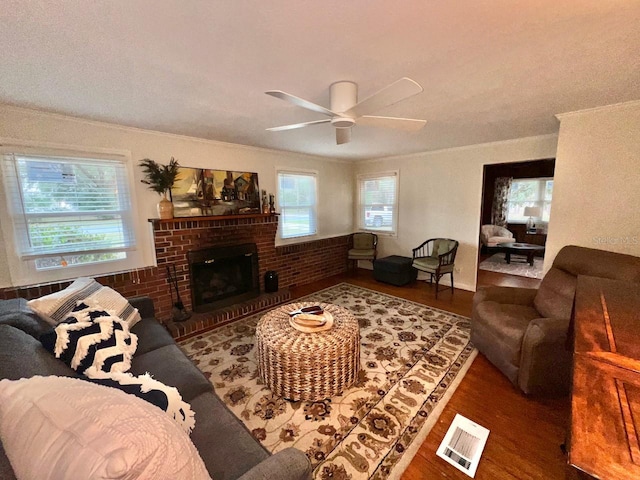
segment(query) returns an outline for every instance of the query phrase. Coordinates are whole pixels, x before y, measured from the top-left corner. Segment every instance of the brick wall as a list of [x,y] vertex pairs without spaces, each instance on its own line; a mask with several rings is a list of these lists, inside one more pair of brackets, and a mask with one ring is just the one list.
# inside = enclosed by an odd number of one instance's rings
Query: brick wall
[[[278,215],[253,215],[220,219],[210,217],[195,219],[154,220],[153,225],[157,262],[158,266],[96,278],[99,282],[116,290],[126,297],[146,295],[154,299],[157,317],[163,321],[170,317],[172,303],[167,277],[166,266],[174,264],[176,268],[180,295],[187,309],[191,311],[191,300],[187,252],[191,250],[245,243],[256,243],[258,250],[261,292],[264,290],[264,273],[268,270],[276,270],[279,275],[279,285],[281,289],[304,284],[344,272],[347,264],[348,235],[275,248]],[[36,298],[65,288],[71,282],[63,282],[46,285],[0,289],[0,298]]]

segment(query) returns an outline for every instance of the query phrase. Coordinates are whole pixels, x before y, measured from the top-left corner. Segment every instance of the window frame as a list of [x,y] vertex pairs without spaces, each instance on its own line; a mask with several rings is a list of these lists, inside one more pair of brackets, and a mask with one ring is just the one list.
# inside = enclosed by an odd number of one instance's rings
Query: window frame
[[[540,223],[545,224],[549,222],[551,206],[553,201],[553,192],[550,200],[546,200],[546,185],[548,181],[553,181],[555,177],[535,177],[531,178],[520,178],[512,180],[512,187],[514,182],[538,182],[538,195],[536,200],[517,201],[513,201],[509,198],[507,201],[507,215],[506,222],[513,224],[526,224],[529,217],[519,217],[515,218],[509,217],[509,212],[511,209],[511,205],[515,203],[520,204],[527,204],[525,206],[533,206],[540,207],[542,214],[540,218],[536,219],[536,223]],[[549,208],[549,217],[545,217],[545,208],[548,204]],[[509,197],[512,195],[510,190]]]
[[[318,220],[318,172],[313,170],[308,170],[284,168],[278,168],[276,171],[276,193],[277,209],[280,214],[280,220],[278,226],[278,236],[279,240],[285,243],[295,243],[301,240],[305,241],[318,236],[319,227]],[[281,204],[283,197],[280,186],[280,179],[281,175],[288,175],[306,177],[311,177],[314,181],[314,192],[313,199],[314,203],[308,207],[302,206],[290,207],[284,206]],[[284,236],[284,232],[286,217],[285,208],[311,208],[310,212],[313,216],[313,232]]]
[[[356,178],[357,204],[357,210],[356,214],[358,230],[374,233],[380,235],[397,236],[398,232],[399,216],[399,182],[400,170],[391,170],[380,172],[358,174]],[[382,226],[378,228],[366,225],[365,214],[367,207],[375,204],[365,204],[362,197],[363,189],[363,182],[369,180],[386,178],[393,177],[395,181],[394,184],[394,202],[391,206],[392,221],[391,224],[391,230],[387,230]]]
[[[119,273],[144,267],[144,254],[142,250],[142,234],[138,214],[133,168],[130,151],[98,148],[90,149],[54,144],[37,144],[0,138],[0,159],[2,163],[0,170],[0,184],[3,191],[3,201],[0,210],[2,217],[2,238],[4,242],[8,271],[12,286],[23,286],[68,280],[82,276],[98,276]],[[21,200],[14,199],[11,194],[21,189],[14,172],[8,172],[9,164],[15,169],[15,160],[4,159],[7,155],[35,157],[72,159],[117,162],[122,166],[124,177],[122,184],[127,186],[129,204],[126,216],[128,220],[123,219],[123,225],[131,238],[131,243],[127,248],[111,250],[118,253],[123,252],[124,258],[44,269],[36,269],[36,259],[47,257],[23,253],[21,245],[30,240],[24,236],[26,231],[24,227],[20,228],[18,224],[27,218],[21,210],[24,204]],[[14,221],[18,216],[23,216],[18,222]],[[75,255],[84,253],[80,249]],[[21,205],[18,210],[14,205]],[[68,252],[69,257],[75,253]]]

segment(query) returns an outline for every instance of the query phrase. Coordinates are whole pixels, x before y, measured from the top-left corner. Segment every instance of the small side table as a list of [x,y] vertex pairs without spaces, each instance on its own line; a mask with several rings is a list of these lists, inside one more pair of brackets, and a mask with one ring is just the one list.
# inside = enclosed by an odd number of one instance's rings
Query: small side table
[[263,381],[276,395],[292,400],[302,400],[311,401],[320,400],[339,394],[354,383],[360,369],[360,338],[358,322],[347,309],[331,304],[319,304],[334,317],[334,325],[330,330],[313,333],[303,333],[292,327],[289,322],[289,312],[307,306],[318,305],[318,303],[301,302],[285,305],[266,313],[259,321],[256,330],[256,337],[259,375]]

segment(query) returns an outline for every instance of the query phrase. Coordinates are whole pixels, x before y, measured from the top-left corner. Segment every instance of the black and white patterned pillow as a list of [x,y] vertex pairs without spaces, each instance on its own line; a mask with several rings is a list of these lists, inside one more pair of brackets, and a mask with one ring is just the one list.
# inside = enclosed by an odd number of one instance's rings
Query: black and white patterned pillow
[[67,364],[73,369],[81,373],[93,366],[98,370],[109,372],[123,372],[129,370],[131,363],[131,359],[137,347],[137,336],[129,331],[129,327],[125,321],[110,314],[98,305],[89,306],[84,303],[79,303],[64,321],[60,323],[51,331],[42,335],[40,340],[44,347]]
[[168,386],[152,378],[149,372],[135,377],[130,373],[101,371],[92,366],[84,372],[89,381],[110,387],[119,389],[125,392],[136,396],[155,405],[166,412],[186,433],[190,434],[195,425],[195,415],[188,403],[184,402],[178,390],[174,387]]

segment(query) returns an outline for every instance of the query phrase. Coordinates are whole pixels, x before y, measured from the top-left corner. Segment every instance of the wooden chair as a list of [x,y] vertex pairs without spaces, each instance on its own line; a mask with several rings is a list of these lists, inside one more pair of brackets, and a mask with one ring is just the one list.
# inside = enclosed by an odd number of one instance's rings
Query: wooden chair
[[351,234],[350,243],[348,254],[348,259],[355,269],[357,265],[358,260],[375,260],[377,255],[377,244],[378,238],[376,234],[365,232]]
[[459,242],[451,239],[437,238],[427,240],[417,247],[413,249],[413,259],[412,266],[417,269],[425,272],[430,275],[430,284],[435,276],[436,292],[436,299],[438,298],[439,284],[440,278],[446,274],[450,274],[451,278],[451,289],[453,294],[454,272],[454,262]]

